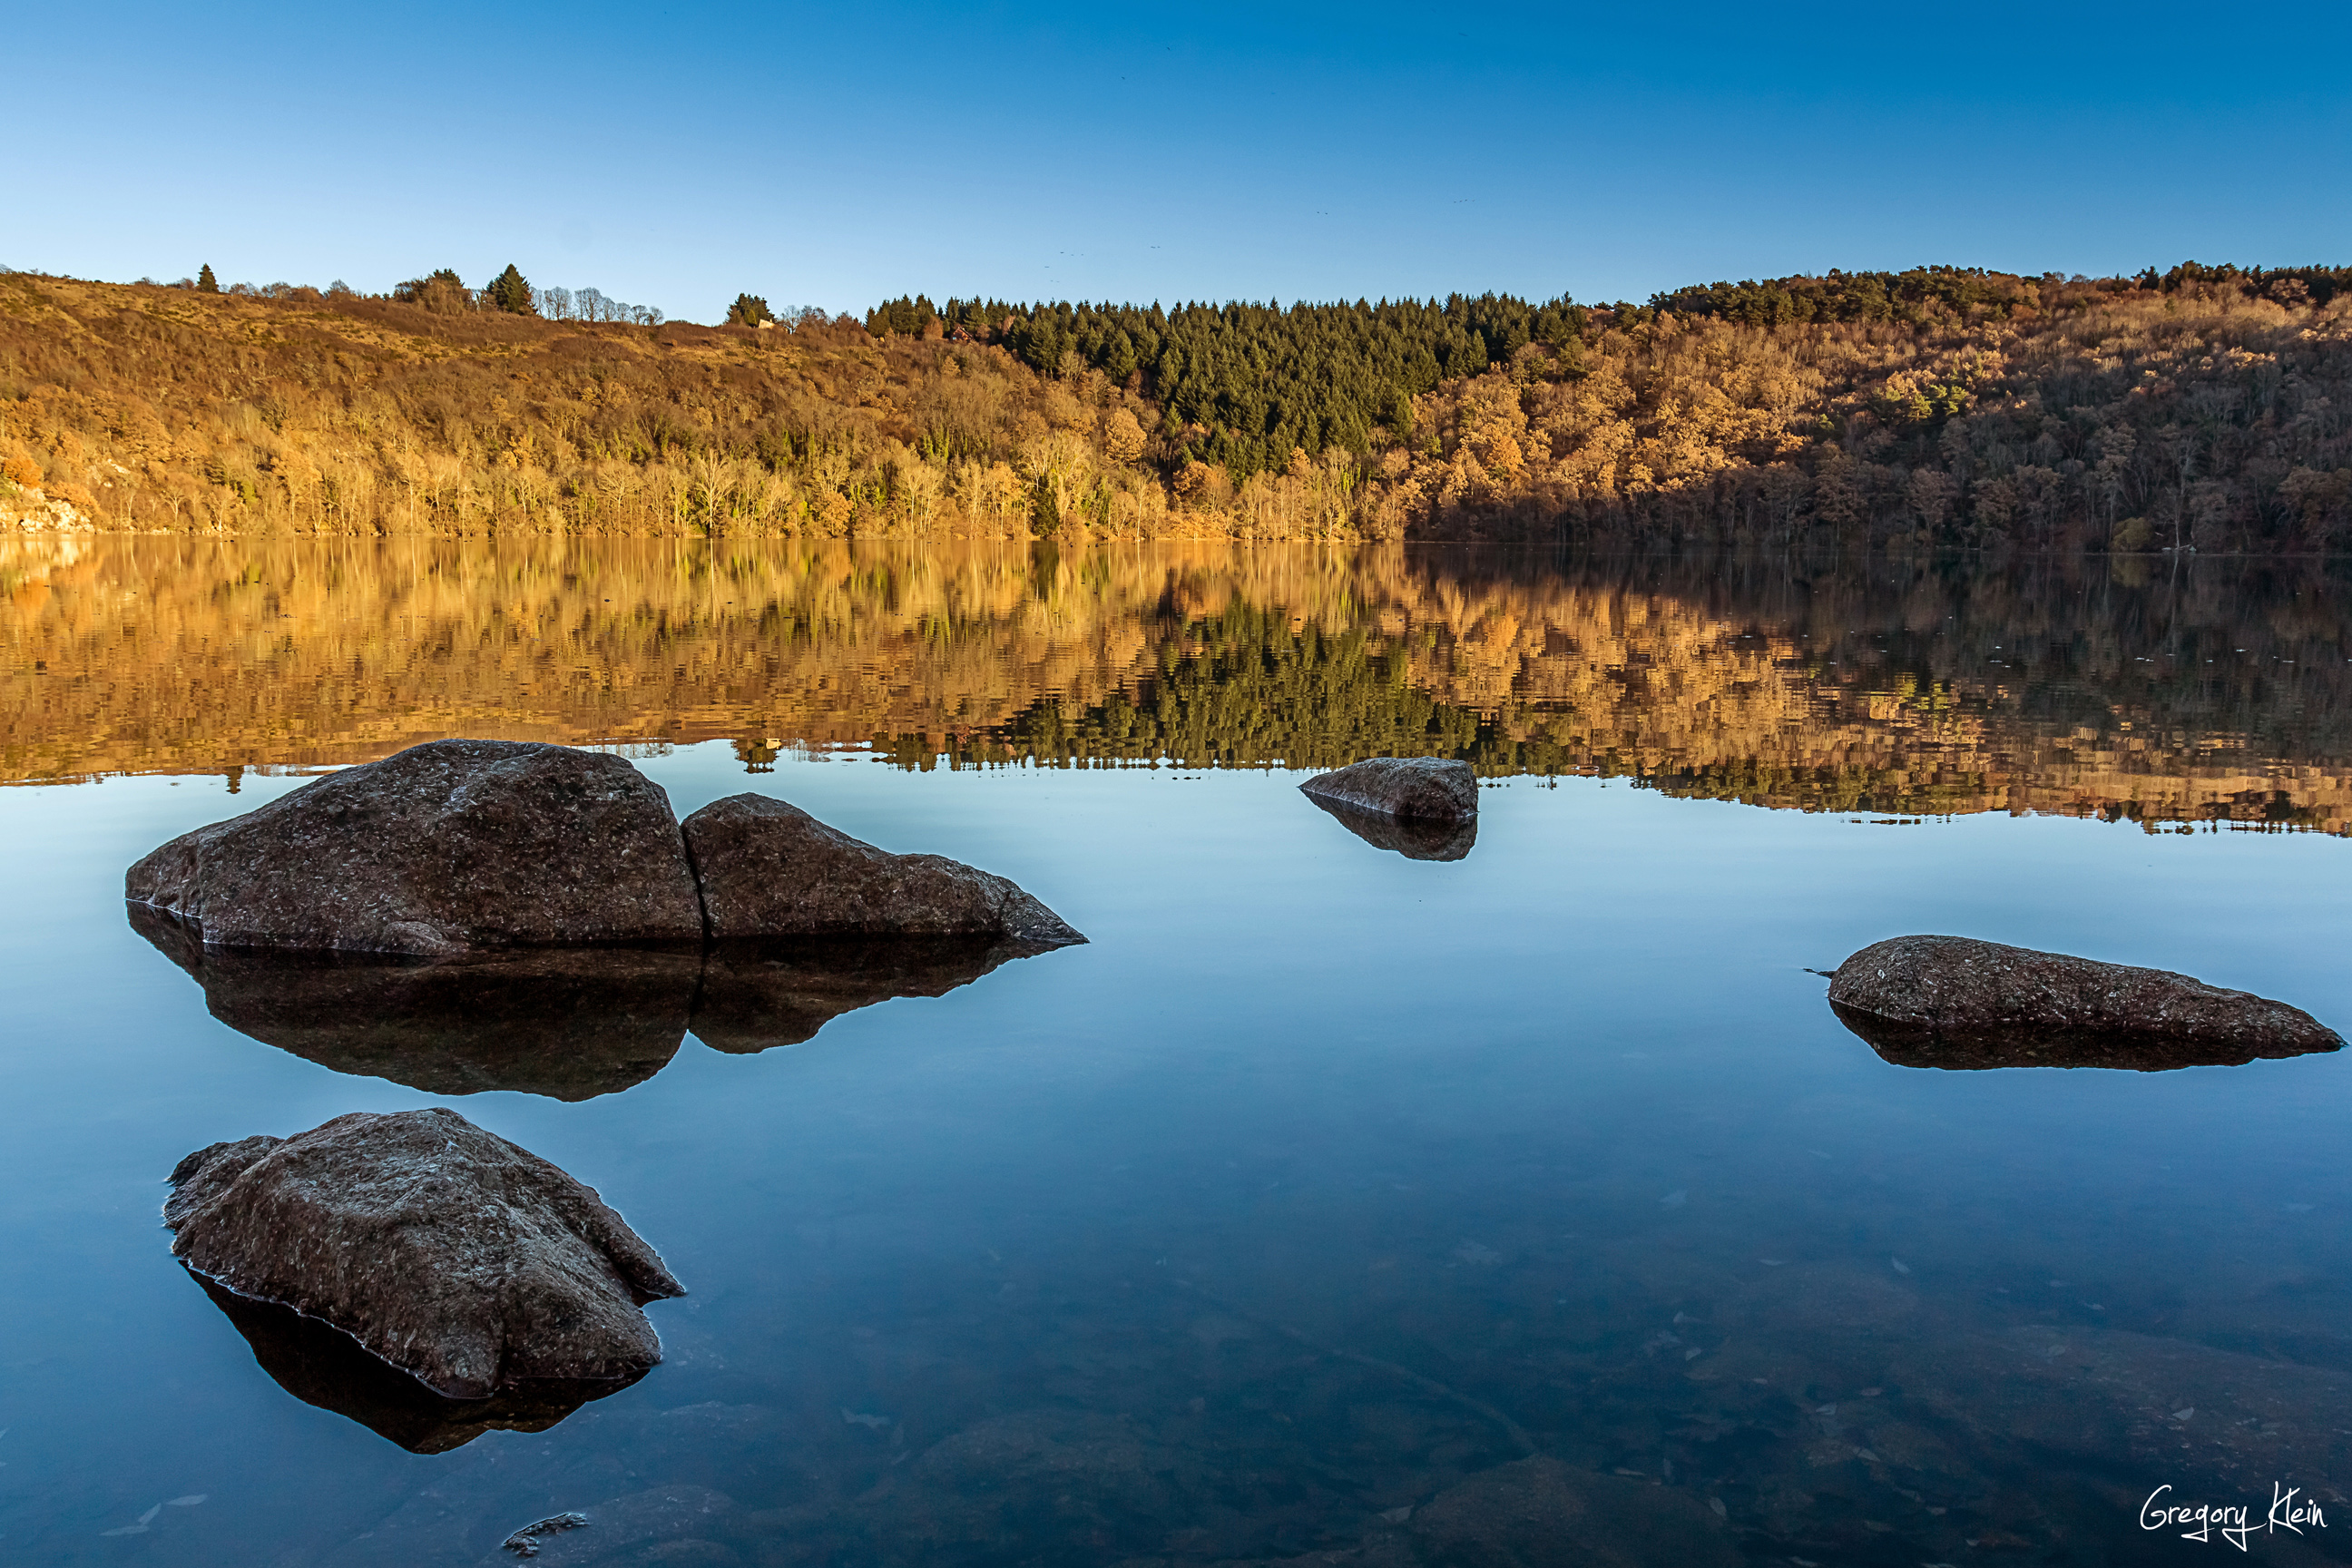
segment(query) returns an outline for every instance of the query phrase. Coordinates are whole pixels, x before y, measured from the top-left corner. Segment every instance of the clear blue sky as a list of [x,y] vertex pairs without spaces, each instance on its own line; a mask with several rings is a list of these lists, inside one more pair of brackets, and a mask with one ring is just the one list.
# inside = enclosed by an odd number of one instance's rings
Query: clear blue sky
[[10,20],[9,154],[0,263],[87,277],[177,279],[209,260],[225,281],[348,282],[371,291],[445,264],[476,285],[511,259],[536,283],[587,286],[688,319],[715,320],[740,289],[787,304],[856,310],[899,292],[1118,300],[1329,298],[1488,290],[1605,301],[1693,281],[1933,262],[2098,274],[2179,260],[2352,261],[2352,5],[1627,6],[1158,6],[875,4],[860,6],[206,5],[136,1],[102,11],[30,5]]

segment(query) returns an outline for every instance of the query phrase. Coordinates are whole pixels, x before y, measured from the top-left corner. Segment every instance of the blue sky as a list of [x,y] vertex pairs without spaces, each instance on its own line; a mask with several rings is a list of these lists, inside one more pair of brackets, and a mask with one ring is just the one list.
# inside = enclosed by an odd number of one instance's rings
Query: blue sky
[[477,284],[511,260],[536,283],[586,286],[687,319],[715,320],[740,289],[787,304],[856,310],[901,292],[1087,299],[1311,299],[1488,290],[1608,301],[1693,281],[1932,262],[2097,274],[2194,258],[2270,264],[2352,261],[2352,6],[1679,7],[1091,5],[607,6],[219,7],[135,3],[99,13],[32,6],[14,19],[10,195],[0,216],[0,263],[86,277],[177,279],[209,260],[225,281],[348,282],[371,290],[442,265]]

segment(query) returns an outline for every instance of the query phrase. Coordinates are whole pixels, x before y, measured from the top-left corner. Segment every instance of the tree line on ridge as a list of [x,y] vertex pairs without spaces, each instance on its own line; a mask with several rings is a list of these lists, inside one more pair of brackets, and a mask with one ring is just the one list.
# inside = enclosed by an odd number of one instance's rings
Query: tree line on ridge
[[0,510],[56,499],[100,526],[246,531],[610,531],[1103,538],[1485,539],[1697,547],[2328,552],[2352,539],[2352,268],[2182,266],[2100,280],[1941,267],[1703,285],[1606,305],[1484,294],[1437,300],[1130,305],[903,297],[855,320],[740,296],[720,327],[668,321],[597,294],[534,289],[512,266],[476,290],[445,268],[378,297],[307,289],[102,284],[0,274]]

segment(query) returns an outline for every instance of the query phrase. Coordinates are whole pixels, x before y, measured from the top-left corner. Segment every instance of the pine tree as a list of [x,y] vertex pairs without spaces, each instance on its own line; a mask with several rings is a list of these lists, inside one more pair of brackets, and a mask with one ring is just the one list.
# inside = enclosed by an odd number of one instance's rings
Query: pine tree
[[211,293],[218,293],[220,289],[214,271],[208,263],[202,266],[195,284],[197,291]]
[[729,310],[726,319],[727,324],[756,327],[762,322],[775,320],[764,297],[741,293]]
[[485,301],[498,310],[521,315],[537,315],[530,287],[516,266],[510,263],[484,290]]

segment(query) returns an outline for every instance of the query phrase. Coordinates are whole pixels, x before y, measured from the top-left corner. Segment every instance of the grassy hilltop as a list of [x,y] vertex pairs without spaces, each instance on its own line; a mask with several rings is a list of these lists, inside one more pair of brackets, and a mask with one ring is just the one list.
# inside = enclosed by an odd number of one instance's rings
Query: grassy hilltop
[[1706,286],[1604,308],[1494,297],[1348,305],[1129,307],[898,300],[854,320],[774,321],[747,295],[729,325],[543,319],[513,268],[478,292],[443,273],[384,298],[281,287],[226,292],[0,273],[0,521],[167,531],[784,533],[874,537],[1530,539],[1610,542],[2320,552],[2352,542],[2352,269],[2184,267],[2126,279],[2037,279],[1950,268]]

